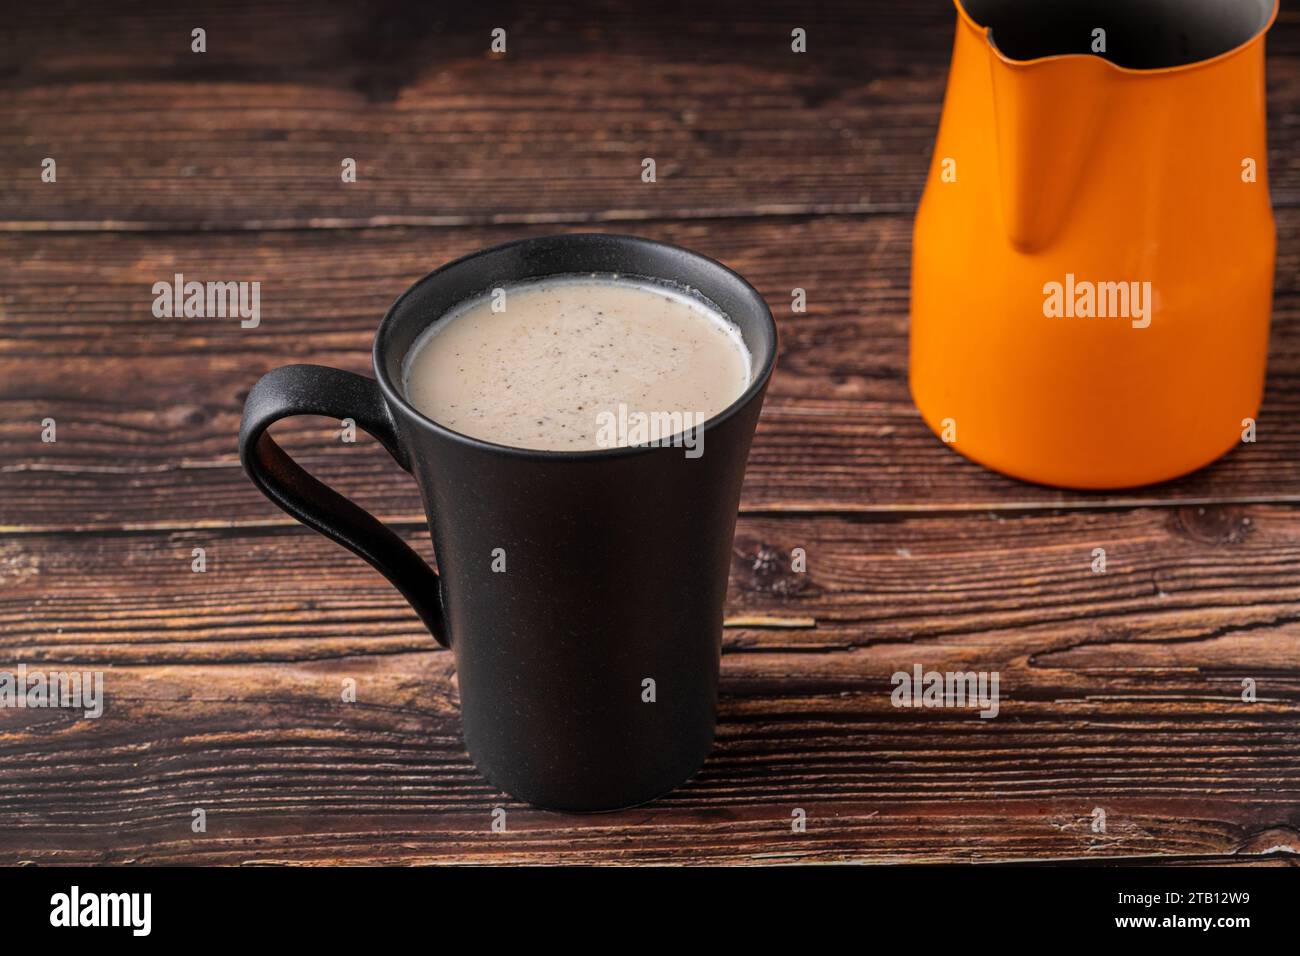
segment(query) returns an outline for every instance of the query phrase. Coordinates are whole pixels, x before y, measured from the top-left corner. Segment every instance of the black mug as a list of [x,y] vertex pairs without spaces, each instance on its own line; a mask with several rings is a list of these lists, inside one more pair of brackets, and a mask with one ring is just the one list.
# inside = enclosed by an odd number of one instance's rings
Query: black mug
[[[381,321],[372,351],[375,380],[325,366],[295,365],[274,369],[258,381],[247,397],[239,440],[241,461],[251,480],[280,508],[369,561],[405,596],[436,639],[456,655],[466,749],[486,778],[508,793],[542,808],[594,812],[641,804],[678,786],[703,764],[714,737],[723,609],[744,469],[778,346],[775,324],[763,297],[739,275],[710,258],[669,245],[627,235],[571,234],[523,240],[481,251],[436,269],[400,296]],[[572,452],[527,450],[467,437],[426,418],[408,402],[402,386],[403,359],[420,334],[461,302],[510,283],[570,274],[610,274],[670,281],[702,295],[737,325],[752,359],[752,382],[738,399],[703,425],[703,454],[693,458],[668,443]],[[271,423],[296,414],[351,418],[379,441],[420,487],[433,540],[438,573],[395,534],[358,506],[305,473],[265,432]],[[506,572],[492,569],[503,550]]]

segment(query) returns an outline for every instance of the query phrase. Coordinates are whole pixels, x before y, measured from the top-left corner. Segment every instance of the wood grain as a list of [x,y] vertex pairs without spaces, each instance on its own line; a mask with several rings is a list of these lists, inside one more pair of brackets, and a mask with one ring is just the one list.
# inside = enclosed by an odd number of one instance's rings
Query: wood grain
[[[761,609],[770,626],[726,629],[719,748],[693,783],[646,810],[582,819],[529,812],[480,779],[460,747],[454,670],[379,575],[328,542],[297,530],[10,536],[0,548],[6,586],[0,606],[0,658],[51,668],[104,670],[110,701],[100,721],[77,721],[57,711],[0,711],[0,758],[10,770],[0,788],[0,859],[237,861],[267,856],[297,860],[656,860],[693,845],[698,860],[823,859],[999,859],[1300,851],[1300,579],[1300,530],[1289,507],[1254,506],[868,520],[780,517],[741,520],[727,612],[734,621]],[[890,675],[913,667],[998,671],[1002,711],[988,722],[967,711],[895,709]],[[494,844],[487,814],[500,803],[521,832]],[[208,809],[210,834],[187,843],[190,805]],[[807,837],[788,832],[791,809],[807,809],[814,822]],[[359,703],[341,704],[338,692],[347,676],[358,681]],[[808,573],[791,572],[787,556],[797,546],[808,553]],[[1089,827],[1096,805],[1112,819],[1105,836]],[[208,572],[189,569],[194,546],[207,548]],[[1090,570],[1094,546],[1109,552],[1105,575]],[[1256,681],[1258,701],[1241,701],[1244,678]],[[408,538],[427,551],[423,529],[409,529]],[[811,617],[814,626],[775,626]]]
[[[544,227],[451,230],[419,229],[173,237],[162,243],[149,236],[0,236],[0,255],[12,256],[19,269],[0,280],[0,527],[9,530],[218,527],[289,521],[253,489],[238,467],[234,441],[245,395],[260,373],[287,362],[315,362],[366,372],[374,330],[384,308],[406,285],[434,266],[479,246],[548,230]],[[1161,486],[1102,495],[1046,489],[997,476],[956,456],[933,436],[911,405],[906,378],[910,222],[904,217],[729,221],[724,228],[696,223],[655,223],[640,231],[715,254],[753,280],[776,310],[782,338],[779,361],[750,461],[743,506],[750,511],[860,511],[1013,509],[1220,501],[1300,501],[1300,208],[1279,211],[1281,246],[1268,385],[1258,442],[1185,479]],[[386,517],[417,521],[422,515],[414,484],[367,440],[342,445],[334,422],[297,418],[275,432],[313,471],[365,500]],[[234,319],[155,319],[151,286],[178,271],[190,277],[241,276],[262,281],[262,324],[246,331]],[[58,422],[58,442],[43,444],[40,423],[49,416]],[[790,311],[790,289],[807,289],[808,312]]]
[[[1230,856],[1279,860],[1296,847],[1295,727],[1286,710],[1270,704],[1203,703],[1180,710],[1158,701],[1060,704],[1054,701],[1010,704],[1014,718],[989,721],[944,711],[916,714],[891,709],[884,691],[756,693],[725,685],[718,745],[693,781],[648,808],[588,817],[541,813],[514,803],[482,781],[459,746],[448,654],[435,652],[310,665],[122,668],[108,673],[110,706],[86,733],[55,711],[10,711],[0,743],[7,769],[0,795],[0,860],[111,862],[639,862],[908,861]],[[492,834],[490,813],[497,806],[507,807],[508,833]],[[341,681],[358,680],[358,704],[339,703]],[[806,835],[790,832],[795,808],[810,817]],[[190,832],[195,807],[207,812],[207,833]],[[1106,811],[1106,833],[1090,829],[1096,808]]]
[[[262,9],[147,4],[109,22],[35,4],[7,19],[0,62],[11,64],[0,152],[28,175],[11,175],[0,190],[0,224],[9,229],[272,229],[401,224],[569,223],[909,211],[920,196],[944,87],[956,15],[948,2],[755,4],[743,10],[682,2],[655,3],[653,16],[634,3],[425,4],[280,2]],[[1300,55],[1292,13],[1271,35],[1271,105],[1280,122],[1269,157],[1275,202],[1300,205],[1300,168],[1287,109],[1300,97]],[[496,58],[487,51],[493,26],[509,30],[508,55]],[[208,53],[190,53],[189,29],[208,22]],[[797,25],[808,31],[809,53],[790,52],[790,30]],[[342,184],[339,165],[345,156],[358,160],[358,181]],[[47,156],[58,161],[58,183],[42,183],[39,164]],[[657,183],[641,182],[641,161],[656,158]]]
[[[1024,654],[1088,661],[1092,653],[1115,654],[1134,668],[1165,667],[1147,681],[1199,680],[1182,669],[1197,660],[1202,668],[1231,665],[1233,649],[1250,648],[1240,659],[1281,674],[1295,663],[1297,647],[1287,639],[1300,621],[1300,530],[1291,507],[1254,505],[873,518],[742,517],[737,529],[727,614],[734,623],[758,618],[761,627],[729,627],[725,647],[737,655],[804,655],[789,679],[829,688],[876,660],[891,673],[893,651],[976,664],[988,653],[1000,664]],[[0,539],[0,657],[31,662],[74,660],[105,665],[269,663],[429,650],[429,639],[401,597],[368,565],[326,540],[295,526],[165,532],[13,535]],[[417,550],[433,558],[423,523],[401,532]],[[809,570],[794,573],[789,554],[803,547]],[[204,548],[208,571],[191,571],[192,549]],[[1093,550],[1107,551],[1106,573],[1092,571]]]
[[[60,710],[0,709],[0,862],[271,863],[734,863],[1064,860],[1293,866],[1300,857],[1300,127],[1300,14],[1284,8],[1269,41],[1270,168],[1280,242],[1269,380],[1258,442],[1177,483],[1111,495],[1042,489],[991,474],[955,456],[927,431],[909,402],[906,379],[910,215],[925,179],[955,19],[950,4],[865,2],[635,5],[606,0],[461,5],[321,2],[136,4],[113,16],[54,0],[7,13],[0,43],[0,371],[0,667],[103,670],[109,703],[98,721]],[[692,782],[648,807],[590,817],[544,813],[516,804],[481,778],[461,747],[455,667],[376,571],[277,512],[239,472],[234,443],[243,397],[259,373],[291,361],[365,370],[378,317],[405,285],[450,258],[518,236],[579,229],[630,231],[700,249],[739,269],[767,296],[782,328],[781,356],[749,467],[728,595],[718,747]],[[306,464],[430,550],[415,486],[367,437],[345,446],[328,420],[295,419],[275,433]],[[261,281],[263,324],[153,318],[151,285],[173,276]],[[999,672],[1000,716],[892,707],[891,675],[914,666]],[[486,43],[493,26],[509,29],[510,53],[493,59]],[[209,53],[188,53],[190,28],[208,29]],[[788,52],[794,25],[809,30],[809,54]],[[358,183],[339,182],[342,157],[358,159]],[[39,182],[43,157],[58,158],[58,183]],[[640,160],[656,157],[659,182],[640,182]],[[808,312],[790,312],[792,288],[808,290]],[[39,442],[44,417],[57,419],[58,442]],[[508,832],[490,831],[495,806],[508,808]],[[790,570],[792,549],[808,552],[807,573]],[[192,548],[206,549],[208,571],[191,571]],[[790,832],[795,808],[808,812],[807,833]],[[339,699],[344,679],[357,680],[358,702]],[[207,811],[207,833],[191,832],[194,808]],[[1096,547],[1108,552],[1104,575],[1090,569]]]

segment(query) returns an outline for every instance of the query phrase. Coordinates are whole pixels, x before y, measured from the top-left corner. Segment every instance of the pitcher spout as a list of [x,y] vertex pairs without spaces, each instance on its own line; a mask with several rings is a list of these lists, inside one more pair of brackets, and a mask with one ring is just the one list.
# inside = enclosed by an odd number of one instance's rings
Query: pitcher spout
[[1110,88],[1108,73],[1101,61],[1081,58],[1048,60],[1029,65],[1009,65],[990,47],[999,177],[1003,223],[1009,241],[1019,252],[1032,253],[1050,244],[1068,217],[1072,201],[1079,193],[1106,114]]
[[1007,238],[1016,249],[1030,254],[1045,247],[1059,234],[1081,189],[1111,110],[1121,107],[1117,93],[1131,93],[1141,85],[1233,57],[1261,41],[1277,15],[1278,0],[1182,0],[1177,4],[1157,0],[953,0],[959,14],[959,43],[983,45],[991,76],[994,135],[1003,222]]

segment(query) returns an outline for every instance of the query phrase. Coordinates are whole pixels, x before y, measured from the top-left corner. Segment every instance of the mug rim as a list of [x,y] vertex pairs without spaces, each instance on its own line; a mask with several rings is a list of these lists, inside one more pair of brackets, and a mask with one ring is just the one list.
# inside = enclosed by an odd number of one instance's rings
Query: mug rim
[[[447,439],[485,451],[544,461],[576,461],[629,456],[673,448],[671,441],[686,432],[679,432],[655,445],[631,445],[570,451],[527,448],[499,443],[471,436],[439,423],[415,407],[388,375],[381,346],[404,301],[428,282],[474,259],[514,247],[537,243],[599,240],[634,247],[656,247],[694,258],[707,269],[718,270],[736,280],[758,308],[761,323],[765,323],[771,336],[771,345],[746,389],[734,400],[699,426],[702,433],[718,426],[746,407],[765,390],[774,369],[779,346],[778,327],[762,294],[739,273],[714,258],[678,245],[631,234],[580,232],[549,234],[518,239],[479,249],[443,264],[417,280],[402,292],[385,313],[375,334],[372,349],[372,368],[386,401],[426,428]],[[627,276],[673,282],[673,277],[628,273]],[[705,297],[713,307],[735,324],[731,317]],[[437,323],[454,304],[432,321]],[[552,275],[579,275],[583,272],[561,273]]]

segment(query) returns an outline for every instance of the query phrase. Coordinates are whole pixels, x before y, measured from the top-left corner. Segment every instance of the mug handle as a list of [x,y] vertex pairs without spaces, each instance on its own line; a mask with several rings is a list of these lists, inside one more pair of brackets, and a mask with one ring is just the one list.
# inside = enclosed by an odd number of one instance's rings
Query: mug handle
[[265,431],[273,422],[296,415],[319,415],[337,419],[350,418],[376,438],[404,470],[411,471],[409,459],[398,442],[394,421],[376,381],[353,373],[323,366],[302,364],[281,367],[268,372],[253,386],[246,399],[239,437],[241,465],[255,485],[283,511],[362,557],[385,576],[409,602],[439,644],[449,647],[441,604],[438,575],[410,546],[365,510],[307,473]]

